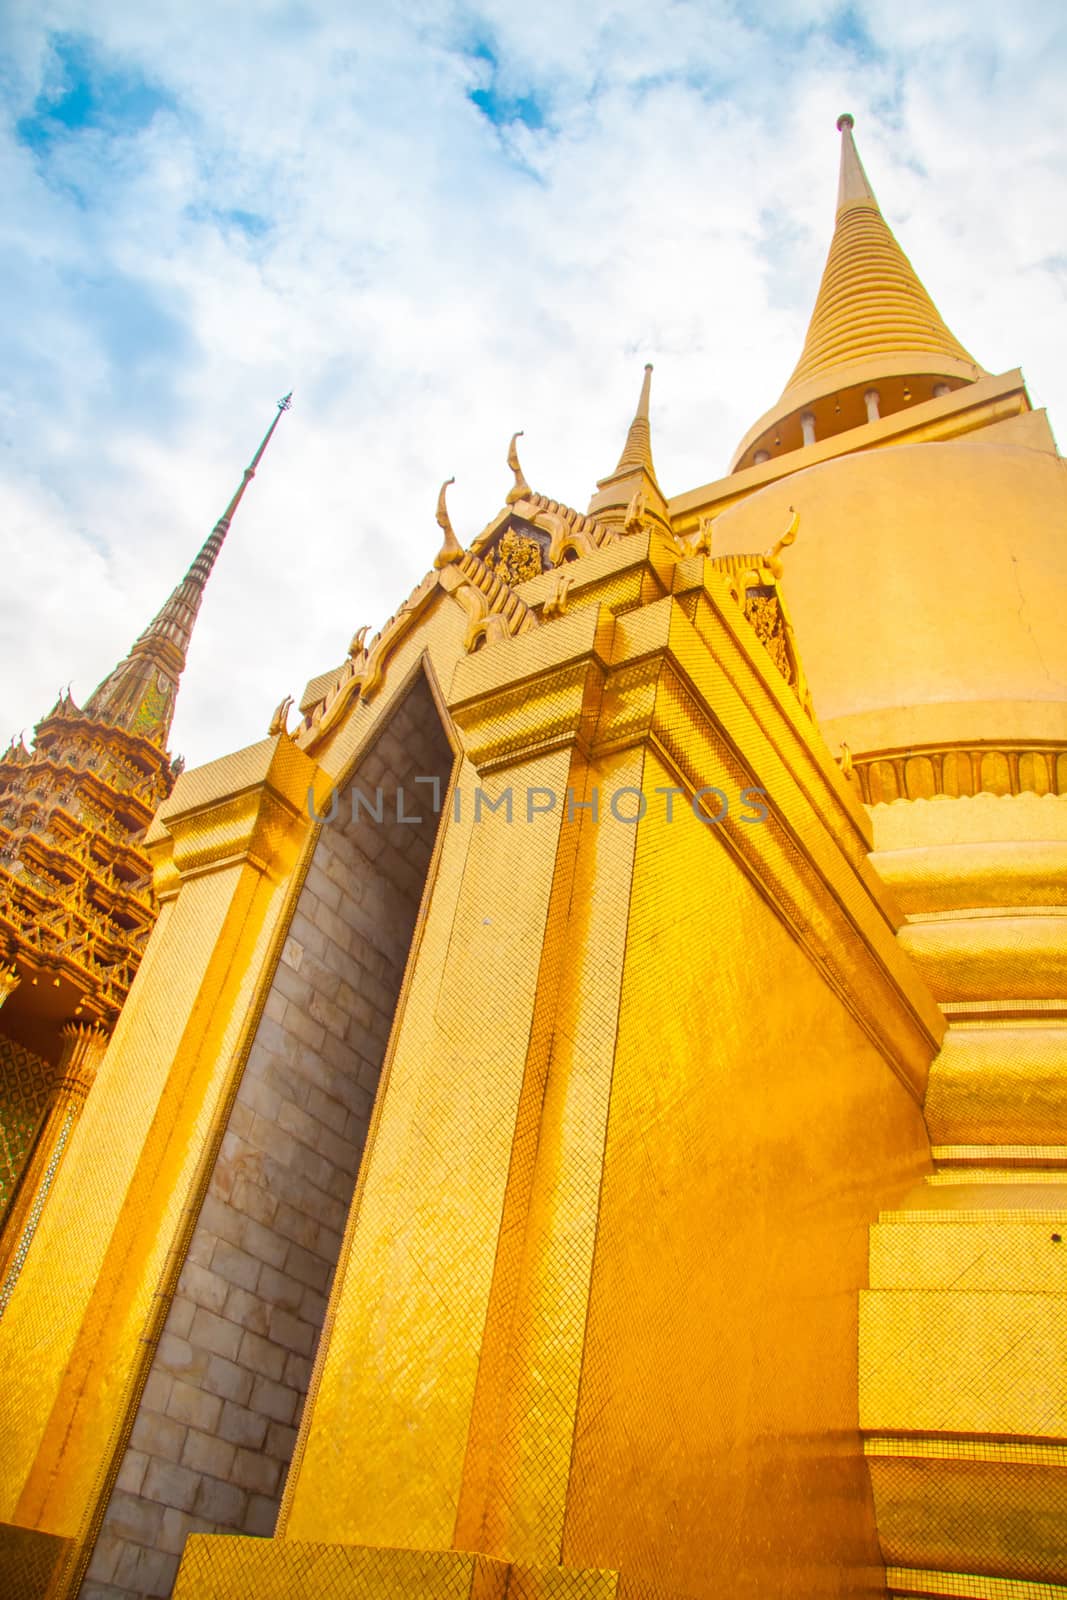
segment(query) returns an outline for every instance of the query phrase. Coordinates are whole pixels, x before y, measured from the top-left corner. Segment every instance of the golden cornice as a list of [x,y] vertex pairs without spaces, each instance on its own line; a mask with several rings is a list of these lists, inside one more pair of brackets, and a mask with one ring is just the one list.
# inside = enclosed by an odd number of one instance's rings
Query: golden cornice
[[[740,697],[753,708],[758,721],[812,806],[820,815],[830,815],[844,849],[859,870],[865,870],[873,835],[870,820],[853,786],[845,780],[802,703],[763,648],[752,649],[756,637],[735,598],[729,576],[721,572],[713,559],[692,558],[693,566],[680,562],[676,574],[677,592],[683,594],[693,580],[695,566],[699,578],[689,619],[712,657],[731,675]],[[730,641],[724,651],[723,630]],[[785,735],[786,727],[798,736]],[[781,722],[775,717],[776,710],[782,714]]]
[[261,872],[282,875],[288,868],[293,848],[312,826],[306,798],[319,770],[286,733],[280,734],[181,776],[170,799],[161,807],[144,842],[156,870],[156,894],[161,900],[173,894],[184,879],[244,862]]
[[[565,637],[581,638],[598,633],[603,638],[609,615],[628,616],[636,630],[653,625],[654,601],[672,590],[692,618],[696,613],[697,596],[715,593],[738,638],[758,638],[743,610],[737,579],[752,567],[754,579],[773,587],[777,580],[771,566],[776,554],[738,557],[725,563],[693,555],[680,559],[674,544],[656,529],[648,529],[567,567],[569,635],[552,630],[556,649]],[[468,673],[461,663],[454,676],[449,700],[457,720],[485,726],[486,745],[476,739],[474,750],[484,750],[484,760],[492,764],[508,763],[522,746],[521,728],[511,725],[522,716],[523,698],[536,678],[543,646],[529,639],[521,651],[512,643],[505,658],[495,649]],[[465,685],[473,678],[498,674],[507,687],[499,710],[503,720],[493,733],[491,713],[465,707],[469,696]],[[869,850],[869,824],[857,798],[847,786],[844,790],[856,857]],[[547,573],[522,585],[522,596],[533,609],[544,606],[554,591],[558,575]],[[576,678],[560,660],[554,673],[555,687],[542,686],[542,707],[551,708],[554,695],[575,691]],[[765,678],[779,700],[789,685],[761,644],[760,653]],[[833,805],[839,805],[841,792],[836,767],[826,754],[823,774],[833,771]],[[793,688],[802,704],[803,679],[798,667],[799,681]],[[828,796],[820,791],[816,803],[827,804]],[[549,709],[550,721],[555,725],[556,711]],[[605,614],[594,620],[598,608]]]
[[[725,477],[673,496],[668,503],[673,530],[681,535],[697,530],[704,515],[717,515],[736,502],[782,478],[833,459],[861,451],[915,443],[950,440],[1032,409],[1020,369],[1013,369],[1003,374],[982,378],[944,396],[917,403],[888,416],[816,442],[812,446],[785,452],[762,464],[737,469]],[[738,459],[748,445],[745,441],[738,453]]]
[[607,670],[615,618],[606,606],[590,604],[549,624],[457,662],[447,697],[448,712],[463,735],[466,752],[480,773],[494,770],[573,743],[587,750],[599,712],[599,695]]
[[247,792],[192,816],[173,819],[168,825],[172,840],[173,865],[183,879],[224,866],[246,861],[260,871],[266,871],[275,860],[284,841],[301,818],[301,812],[269,789],[256,792]]
[[715,830],[917,1099],[923,1098],[926,1071],[944,1027],[939,1011],[896,944],[896,910],[866,859],[872,837],[866,814],[731,597],[728,578],[706,563],[692,621],[673,595],[617,618],[602,606],[584,607],[535,632],[457,662],[448,699],[449,711],[480,774],[504,769],[570,744],[592,761],[641,743],[654,747],[690,794],[715,787],[731,794],[758,787],[767,793],[770,818],[758,827],[729,816]]

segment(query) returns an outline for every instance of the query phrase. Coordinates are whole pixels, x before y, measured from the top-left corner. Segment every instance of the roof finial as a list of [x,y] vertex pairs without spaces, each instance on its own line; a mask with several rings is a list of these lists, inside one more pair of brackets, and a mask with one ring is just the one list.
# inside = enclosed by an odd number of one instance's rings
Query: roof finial
[[515,481],[513,486],[506,496],[506,505],[512,505],[521,500],[529,499],[532,492],[524,477],[517,454],[516,443],[517,439],[523,436],[523,431],[519,430],[512,436],[508,450],[507,463],[514,475]]
[[222,517],[218,520],[184,577],[133,646],[128,656],[103,680],[86,703],[85,712],[144,736],[161,747],[166,745],[173,713],[178,681],[185,664],[189,642],[207,582],[231,524],[231,520],[284,412],[291,408],[291,392],[277,402],[277,412]]
[[437,522],[444,532],[444,541],[434,561],[434,569],[440,569],[453,562],[461,559],[464,553],[452,527],[446,503],[446,489],[455,482],[455,477],[451,477],[442,484],[439,494],[436,515]]
[[276,403],[277,413],[266,433],[249,466],[245,469],[241,483],[220,520],[220,525],[224,522],[228,525],[238,506],[248,484],[254,475],[282,414],[292,407],[292,390]]
[[637,407],[622,454],[615,470],[617,474],[631,468],[643,468],[655,479],[651,448],[650,421],[650,389],[653,367],[651,363],[646,363]]
[[877,205],[877,201],[858,154],[853,137],[854,117],[846,112],[838,117],[836,126],[842,137],[838,199],[838,211],[857,204]]
[[[649,518],[665,526],[670,526],[667,503],[657,482],[651,447],[650,402],[652,363],[645,363],[638,402],[621,455],[613,472],[598,481],[597,490],[590,501],[589,514],[620,531],[627,525],[642,526]],[[635,494],[641,493],[641,509],[634,519]]]

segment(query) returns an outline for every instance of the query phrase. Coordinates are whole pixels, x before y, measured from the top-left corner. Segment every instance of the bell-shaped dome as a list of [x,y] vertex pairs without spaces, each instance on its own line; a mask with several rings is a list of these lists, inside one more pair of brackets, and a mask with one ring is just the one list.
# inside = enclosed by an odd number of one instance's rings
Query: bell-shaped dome
[[733,471],[850,429],[986,375],[948,328],[883,217],[855,147],[852,116],[844,114],[837,123],[843,137],[836,227],[801,356],[778,402],[749,430],[732,463]]

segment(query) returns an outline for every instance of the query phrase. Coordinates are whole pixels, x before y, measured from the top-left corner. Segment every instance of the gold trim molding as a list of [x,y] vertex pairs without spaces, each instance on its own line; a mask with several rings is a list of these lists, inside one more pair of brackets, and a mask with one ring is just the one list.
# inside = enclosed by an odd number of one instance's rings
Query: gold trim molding
[[945,743],[883,749],[850,757],[864,804],[890,803],[898,799],[928,799],[940,796],[955,798],[987,793],[999,796],[1031,792],[1037,794],[1067,794],[1067,742],[1018,741],[1011,743]]

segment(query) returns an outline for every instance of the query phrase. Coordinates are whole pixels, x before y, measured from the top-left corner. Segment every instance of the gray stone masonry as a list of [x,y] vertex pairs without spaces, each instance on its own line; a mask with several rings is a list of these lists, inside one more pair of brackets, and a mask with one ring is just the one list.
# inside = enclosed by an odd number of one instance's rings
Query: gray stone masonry
[[[296,1433],[437,826],[430,785],[414,785],[414,776],[437,775],[444,793],[453,758],[425,681],[420,677],[370,749],[353,782],[373,805],[382,786],[382,823],[363,810],[352,823],[350,792],[341,796],[336,820],[324,826],[289,929],[81,1595],[82,1600],[123,1600],[170,1595],[186,1536],[191,1531],[271,1535]],[[405,789],[400,815],[421,816],[420,823],[397,823],[397,786]]]

